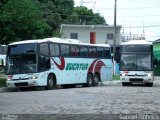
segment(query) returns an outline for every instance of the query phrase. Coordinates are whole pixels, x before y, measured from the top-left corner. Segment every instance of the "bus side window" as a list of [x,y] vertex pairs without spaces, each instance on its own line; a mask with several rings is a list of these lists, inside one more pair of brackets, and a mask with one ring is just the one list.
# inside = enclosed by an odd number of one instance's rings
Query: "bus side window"
[[88,47],[86,46],[80,46],[80,56],[83,57],[88,57]]
[[54,44],[50,44],[50,52],[51,56],[60,56],[60,48],[59,44],[53,43]]
[[91,58],[96,57],[97,57],[97,52],[95,47],[89,47],[89,57],[93,57]]
[[110,48],[103,48],[105,49],[104,52],[104,57],[108,59],[112,59],[111,58]]
[[50,69],[50,61],[49,57],[41,56],[39,56],[39,62],[38,67],[40,71],[48,69]]
[[98,47],[97,50],[97,54],[99,58],[103,58],[104,56],[104,48],[100,47]]
[[44,55],[49,55],[49,49],[47,48],[49,48],[47,43],[41,43],[40,46],[40,53]]
[[70,45],[71,52],[71,56],[76,56],[74,57],[79,56],[79,47],[75,45]]
[[69,50],[69,45],[65,44],[61,44],[60,47],[61,55],[64,56],[69,56],[70,51]]

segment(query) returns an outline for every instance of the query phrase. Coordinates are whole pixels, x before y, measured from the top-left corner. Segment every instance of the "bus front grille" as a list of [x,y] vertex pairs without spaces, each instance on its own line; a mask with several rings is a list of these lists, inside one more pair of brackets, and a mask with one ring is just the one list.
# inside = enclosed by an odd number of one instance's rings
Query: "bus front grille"
[[140,83],[144,81],[143,80],[142,78],[130,78],[130,80],[129,78],[130,82],[136,83]]
[[18,87],[23,87],[28,86],[28,83],[26,82],[22,82],[24,83],[15,83],[15,86]]
[[28,80],[30,78],[20,78],[16,79],[12,79],[13,81],[22,80]]
[[140,75],[134,74],[136,75],[127,75],[130,76],[146,76],[144,75]]

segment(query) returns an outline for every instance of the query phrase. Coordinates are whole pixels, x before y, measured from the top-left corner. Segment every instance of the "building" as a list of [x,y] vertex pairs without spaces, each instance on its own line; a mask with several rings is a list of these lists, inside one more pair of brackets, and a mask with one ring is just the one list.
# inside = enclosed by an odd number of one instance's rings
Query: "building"
[[[90,43],[90,42],[91,36],[90,38],[91,33],[94,33],[96,41],[97,44],[101,44],[108,43],[112,46],[113,45],[114,37],[114,26],[104,25],[74,25],[66,24],[62,24],[61,27],[60,31],[62,34],[62,38],[74,39],[78,39],[82,41],[82,42],[89,43]],[[119,45],[121,42],[121,37],[120,33],[121,27],[119,24],[116,28],[116,45]]]

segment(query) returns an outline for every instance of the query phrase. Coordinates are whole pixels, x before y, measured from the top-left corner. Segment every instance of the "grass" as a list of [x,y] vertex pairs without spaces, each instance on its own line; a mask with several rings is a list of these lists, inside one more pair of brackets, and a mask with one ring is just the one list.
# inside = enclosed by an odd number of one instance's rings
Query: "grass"
[[0,73],[0,87],[6,87],[6,79],[4,74]]
[[120,75],[113,75],[113,80],[120,80]]

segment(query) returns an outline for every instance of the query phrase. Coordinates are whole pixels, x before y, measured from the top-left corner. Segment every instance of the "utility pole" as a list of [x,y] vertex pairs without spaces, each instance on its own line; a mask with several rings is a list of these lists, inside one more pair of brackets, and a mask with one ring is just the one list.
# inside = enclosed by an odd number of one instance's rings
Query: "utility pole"
[[115,0],[114,11],[114,35],[113,48],[113,74],[115,74],[115,60],[116,46],[116,24],[117,10],[117,0]]
[[84,1],[82,0],[80,2],[80,6],[83,6]]

